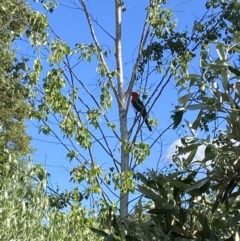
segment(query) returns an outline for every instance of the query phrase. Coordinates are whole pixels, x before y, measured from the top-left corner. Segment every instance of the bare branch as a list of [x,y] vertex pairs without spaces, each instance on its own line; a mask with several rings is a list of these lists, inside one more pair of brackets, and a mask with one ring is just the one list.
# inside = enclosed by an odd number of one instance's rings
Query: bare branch
[[[82,6],[83,6],[84,12],[86,16],[91,33],[91,34],[96,46],[99,48],[97,49],[101,49],[94,31],[94,29],[92,25],[90,15],[85,4],[84,0],[79,0]],[[111,78],[109,76],[108,78],[109,82],[114,93],[115,97],[117,100],[119,104],[121,104],[121,100],[118,95],[117,91]],[[107,70],[107,71],[110,75],[110,72],[107,65],[102,52],[100,52],[99,55],[100,59],[105,66]]]
[[145,45],[150,32],[150,25],[151,24],[147,23],[148,16],[148,12],[145,18],[143,29],[139,46],[137,58],[135,63],[134,66],[132,73],[131,79],[127,90],[125,94],[126,95],[128,95],[127,105],[126,109],[126,113],[128,113],[128,110],[130,102],[131,93],[134,83],[136,79],[137,71],[139,64],[140,61],[142,56],[142,52]]

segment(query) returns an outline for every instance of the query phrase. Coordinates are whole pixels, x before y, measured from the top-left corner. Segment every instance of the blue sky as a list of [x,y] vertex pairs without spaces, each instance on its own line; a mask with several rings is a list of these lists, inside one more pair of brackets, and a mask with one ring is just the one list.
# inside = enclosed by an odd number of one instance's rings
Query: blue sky
[[[32,144],[36,151],[33,158],[35,163],[43,163],[51,175],[51,182],[53,186],[59,185],[61,190],[70,188],[76,185],[69,183],[69,172],[78,163],[74,162],[70,163],[66,157],[67,152],[56,139],[39,133],[36,127],[37,122],[28,122],[28,132],[33,138]],[[49,22],[55,33],[68,43],[71,48],[77,43],[86,43],[93,42],[83,12],[71,5],[71,1],[61,0],[58,8],[52,14],[48,13],[42,8],[40,3],[34,3],[30,2],[33,8],[47,14]],[[137,48],[141,34],[144,18],[146,14],[145,9],[147,5],[148,1],[144,0],[142,1],[125,1],[127,11],[122,15],[123,30],[122,34],[123,52],[124,74],[126,85],[130,79]],[[145,141],[151,145],[158,136],[171,122],[170,117],[178,98],[174,80],[172,80],[151,110],[150,115],[155,117],[159,123],[158,127],[150,134],[147,129],[143,124],[143,134]],[[171,0],[167,6],[175,12],[177,19],[178,25],[177,29],[188,30],[190,33],[194,19],[199,19],[204,11],[204,1],[200,0]],[[171,144],[179,138],[180,133],[174,130],[168,130],[153,148],[145,163],[138,167],[138,170],[145,170],[148,168],[156,168],[156,164],[160,161],[160,167],[168,163],[167,160],[163,160],[172,148]],[[115,33],[114,24],[114,0],[96,1],[90,0],[86,2],[91,11],[91,13],[94,17],[113,37]],[[79,76],[84,82],[90,91],[98,98],[100,93],[97,84],[97,76],[95,72],[96,66],[94,60],[92,64],[86,63],[81,63],[78,68],[77,72]],[[95,160],[106,170],[112,165],[107,155],[100,149],[98,145],[94,145],[93,152]],[[110,37],[95,25],[99,43],[109,49],[113,52],[114,47],[114,43]],[[116,104],[113,100],[113,106],[108,113],[109,118],[119,127],[116,109]],[[19,46],[21,54],[36,55],[27,45],[21,44]],[[132,125],[135,114],[131,107],[128,114],[129,122],[130,127]],[[199,60],[196,58],[191,67],[192,70],[199,72]],[[116,148],[117,142],[112,136],[108,136],[112,149]],[[162,77],[157,75],[152,75],[151,82],[154,85]],[[115,64],[113,57],[107,59],[110,68],[114,69]],[[111,135],[108,129],[104,120],[102,118],[101,123],[107,135]],[[90,103],[91,101],[86,93],[80,91],[80,95]],[[49,68],[47,61],[44,65],[43,78]],[[114,153],[118,156],[117,148]],[[151,95],[151,88],[149,88],[149,95]],[[60,133],[56,125],[56,132]],[[79,148],[80,152],[85,153]],[[98,131],[92,130],[94,133]]]

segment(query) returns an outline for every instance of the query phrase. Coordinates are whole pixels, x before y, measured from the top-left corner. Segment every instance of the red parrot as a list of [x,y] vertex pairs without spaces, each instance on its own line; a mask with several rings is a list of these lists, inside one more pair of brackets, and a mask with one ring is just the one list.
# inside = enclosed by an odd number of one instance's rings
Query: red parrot
[[148,114],[144,105],[142,101],[140,100],[139,95],[138,93],[134,92],[131,93],[132,97],[131,102],[136,111],[141,113],[142,116],[149,130],[149,131],[153,131],[152,130],[151,126],[150,126],[147,118]]

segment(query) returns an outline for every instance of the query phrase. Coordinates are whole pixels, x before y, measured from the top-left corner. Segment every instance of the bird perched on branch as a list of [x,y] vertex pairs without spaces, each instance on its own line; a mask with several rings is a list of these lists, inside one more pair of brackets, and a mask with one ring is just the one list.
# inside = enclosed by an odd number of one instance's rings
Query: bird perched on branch
[[152,132],[152,129],[150,125],[149,126],[148,118],[148,114],[144,105],[142,101],[140,100],[139,95],[139,94],[135,92],[131,92],[133,93],[130,95],[132,95],[131,102],[136,111],[141,113],[142,116],[150,132],[151,130]]

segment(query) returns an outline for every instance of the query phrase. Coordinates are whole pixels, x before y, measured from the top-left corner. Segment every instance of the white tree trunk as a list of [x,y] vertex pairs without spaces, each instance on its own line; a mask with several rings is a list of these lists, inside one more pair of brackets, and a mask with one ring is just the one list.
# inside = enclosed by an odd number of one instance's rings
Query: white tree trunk
[[[116,14],[116,40],[115,38],[116,46],[116,63],[118,74],[117,78],[118,86],[118,96],[120,101],[118,103],[119,107],[120,129],[121,137],[121,141],[123,142],[128,139],[127,118],[126,107],[125,103],[124,84],[123,72],[122,61],[122,53],[121,32],[121,5],[120,7],[117,0],[115,4]],[[128,213],[128,194],[120,193],[120,210],[121,214],[120,214],[122,218],[126,217]],[[124,151],[124,146],[122,143],[121,150],[121,173],[129,171],[129,154],[126,154],[125,149]]]

